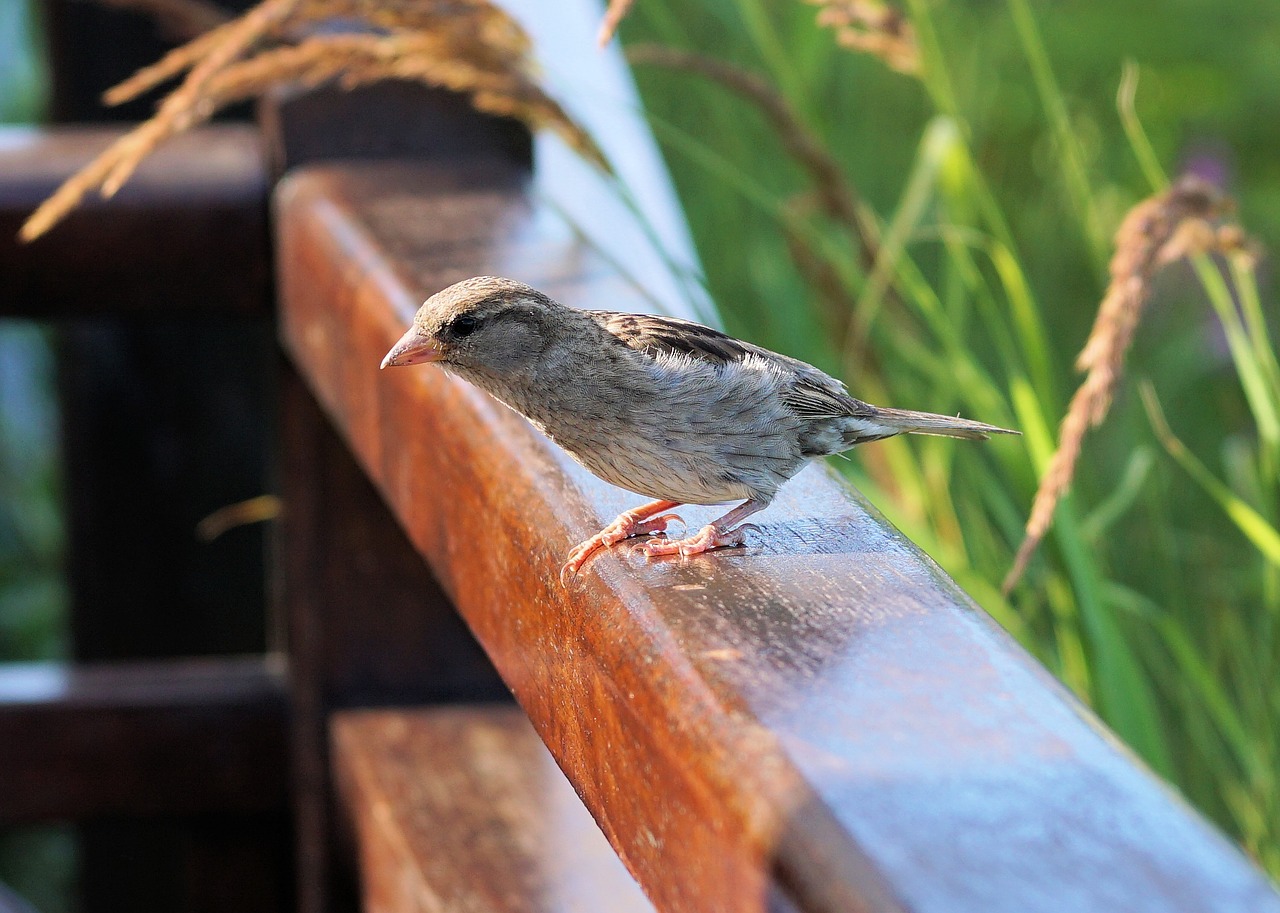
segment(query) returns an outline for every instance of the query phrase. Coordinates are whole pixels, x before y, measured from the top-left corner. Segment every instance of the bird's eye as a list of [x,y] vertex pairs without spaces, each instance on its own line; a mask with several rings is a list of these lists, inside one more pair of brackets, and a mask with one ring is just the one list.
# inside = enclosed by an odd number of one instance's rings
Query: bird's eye
[[464,338],[474,333],[480,324],[480,319],[474,315],[466,314],[456,318],[450,323],[449,330],[450,334],[456,338]]

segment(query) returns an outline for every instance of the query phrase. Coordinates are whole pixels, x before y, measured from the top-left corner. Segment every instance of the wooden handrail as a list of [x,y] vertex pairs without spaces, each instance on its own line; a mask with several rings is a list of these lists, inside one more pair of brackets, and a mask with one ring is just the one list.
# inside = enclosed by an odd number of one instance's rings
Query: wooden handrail
[[59,184],[121,135],[122,129],[107,127],[0,127],[0,316],[54,317],[199,313],[268,316],[271,300],[266,204],[270,181],[259,133],[248,125],[213,125],[176,138],[149,157],[114,199],[104,202],[93,196],[52,232],[28,245],[16,238],[20,225]]
[[[485,649],[629,869],[663,911],[1057,911],[1062,909],[1280,911],[1280,897],[1242,854],[1169,792],[924,556],[823,468],[810,468],[785,490],[746,551],[693,560],[644,561],[620,547],[591,564],[577,587],[562,588],[557,571],[568,548],[638,499],[595,480],[504,407],[433,368],[378,373],[377,365],[426,293],[479,272],[513,275],[576,306],[697,311],[678,297],[681,281],[668,275],[651,297],[629,283],[663,258],[630,251],[635,233],[612,235],[582,223],[618,204],[599,181],[536,187],[549,171],[579,167],[551,147],[533,176],[507,157],[456,162],[325,165],[297,169],[279,189],[277,221],[282,339],[296,367]],[[10,259],[15,220],[93,147],[82,138],[29,133],[27,146],[0,149],[27,174],[60,156],[47,178],[0,200],[0,313],[49,315],[208,307],[261,314],[270,295],[265,270],[265,166],[253,133],[216,127],[164,149],[110,207],[87,207],[50,237]],[[308,753],[330,710],[324,674],[295,670],[295,711],[308,722],[297,753]],[[342,568],[341,539],[316,531],[326,565],[315,586],[339,579],[352,589],[379,568],[366,541],[358,573]],[[187,165],[211,137],[224,137],[239,157],[226,172],[192,172]],[[336,512],[285,516],[288,524],[345,522]],[[26,720],[27,703],[11,701],[11,719]],[[209,198],[175,197],[195,187],[209,188]],[[691,509],[685,516],[694,527],[711,514]],[[136,808],[141,786],[123,799]]]
[[804,471],[760,520],[761,531],[744,552],[694,560],[645,561],[619,547],[589,566],[580,585],[565,590],[556,575],[568,548],[638,500],[589,476],[517,416],[473,388],[431,367],[379,373],[378,364],[425,294],[470,274],[511,274],[574,306],[642,310],[648,303],[532,193],[523,170],[498,162],[317,166],[286,177],[276,197],[282,339],[295,364],[473,630],[614,846],[662,911],[762,911],[780,891],[799,910],[1027,911],[1076,909],[1280,911],[1280,897],[1233,846],[1171,794],[927,558],[822,467]]

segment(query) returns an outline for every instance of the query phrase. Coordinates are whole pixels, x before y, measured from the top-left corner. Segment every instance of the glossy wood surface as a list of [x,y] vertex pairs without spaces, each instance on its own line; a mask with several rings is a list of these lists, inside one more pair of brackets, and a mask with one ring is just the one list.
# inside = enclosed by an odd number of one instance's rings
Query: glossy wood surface
[[522,713],[517,708],[479,705],[414,711],[349,711],[336,714],[333,724],[333,761],[342,809],[351,822],[358,846],[365,913],[652,913],[653,908],[627,872]]
[[314,913],[345,909],[343,901],[352,891],[335,859],[340,856],[334,836],[328,740],[330,719],[334,708],[509,698],[506,689],[363,473],[293,371],[282,363],[277,382],[279,402],[278,454],[282,516],[274,537],[276,584],[289,659],[291,780],[296,839],[298,911]]
[[257,131],[248,126],[214,125],[175,138],[155,151],[110,202],[92,195],[51,232],[27,245],[15,238],[21,223],[58,185],[124,132],[113,127],[0,127],[0,315],[39,318],[187,312],[267,315],[271,299],[266,200],[269,190],[266,163]]
[[[1280,898],[1238,851],[1156,780],[920,552],[821,467],[808,469],[785,488],[745,550],[691,560],[642,560],[619,547],[588,566],[578,586],[563,590],[556,575],[568,548],[641,499],[595,480],[509,410],[431,366],[378,372],[378,364],[424,296],[460,278],[487,273],[521,278],[572,305],[643,311],[646,301],[527,191],[523,174],[497,162],[454,168],[400,165],[317,167],[289,176],[277,193],[282,336],[299,369],[473,630],[610,840],[662,911],[763,911],[779,890],[800,910],[1028,911],[1276,911]],[[690,527],[706,521],[709,511],[687,510]]]
[[0,664],[0,823],[129,814],[168,815],[216,811],[253,812],[285,807],[285,723],[287,714],[282,665],[276,658],[248,657],[69,666],[53,663]]

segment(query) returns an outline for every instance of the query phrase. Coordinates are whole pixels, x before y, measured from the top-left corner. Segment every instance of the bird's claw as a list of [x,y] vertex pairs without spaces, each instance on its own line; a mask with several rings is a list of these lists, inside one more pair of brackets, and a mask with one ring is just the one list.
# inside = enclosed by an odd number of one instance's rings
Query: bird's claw
[[729,530],[722,530],[713,525],[709,525],[703,528],[694,536],[677,540],[666,539],[648,541],[636,546],[646,557],[656,557],[674,555],[689,557],[704,553],[718,548],[739,547],[746,544],[746,531],[758,529],[754,524],[745,524]]
[[680,516],[672,513],[643,520],[630,519],[624,516],[596,535],[576,546],[569,554],[560,572],[560,579],[562,586],[567,587],[585,565],[590,561],[597,551],[609,548],[626,539],[642,536],[657,536],[664,535],[668,524],[673,521],[678,522],[684,527],[684,522]]
[[560,572],[560,581],[563,587],[567,588],[580,571],[593,557],[597,551],[612,544],[603,541],[600,534],[575,547],[569,554]]
[[637,526],[637,531],[632,533],[632,537],[645,535],[654,536],[665,536],[668,523],[673,522],[679,523],[683,532],[687,530],[687,525],[679,515],[671,513],[643,522]]
[[585,562],[585,558],[579,560],[574,558],[572,552],[570,558],[562,567],[559,576],[560,582],[563,588],[568,588],[575,579],[581,567]]

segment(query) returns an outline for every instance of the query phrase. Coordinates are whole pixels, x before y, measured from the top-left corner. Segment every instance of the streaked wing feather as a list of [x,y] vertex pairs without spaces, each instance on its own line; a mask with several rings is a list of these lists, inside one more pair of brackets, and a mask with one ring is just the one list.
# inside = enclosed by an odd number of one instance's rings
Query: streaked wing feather
[[801,417],[815,419],[849,416],[870,416],[875,414],[875,408],[849,396],[841,382],[806,363],[745,342],[722,332],[690,321],[664,316],[589,310],[590,315],[619,342],[633,349],[655,357],[662,353],[684,355],[718,365],[726,365],[753,356],[772,362],[795,376],[795,383],[784,397],[787,405]]
[[725,364],[742,360],[748,353],[766,356],[774,354],[731,337],[720,331],[690,321],[654,315],[593,311],[588,313],[619,341],[632,348],[655,356],[662,353],[686,355],[719,364]]
[[875,407],[849,396],[842,387],[833,387],[829,384],[816,384],[805,378],[800,378],[785,398],[789,408],[801,417],[813,419],[835,418],[848,416],[859,417],[873,417],[876,412]]

